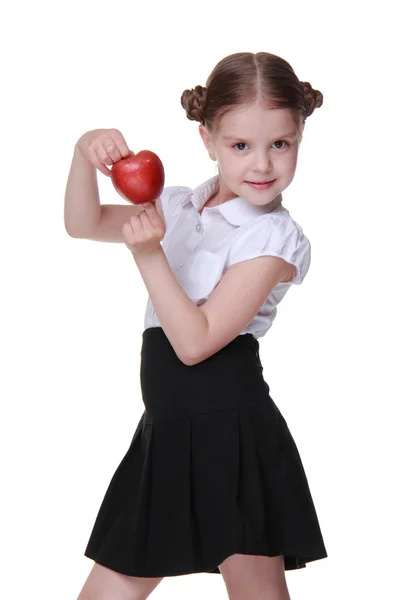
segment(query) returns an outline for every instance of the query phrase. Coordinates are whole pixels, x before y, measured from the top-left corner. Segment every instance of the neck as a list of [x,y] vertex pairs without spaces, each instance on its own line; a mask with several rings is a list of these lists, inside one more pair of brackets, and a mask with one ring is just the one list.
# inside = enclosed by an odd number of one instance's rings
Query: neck
[[[238,196],[228,199],[230,200],[221,201],[219,191],[218,189],[207,201],[203,207],[208,206],[216,206],[233,199]],[[278,194],[274,199],[265,206],[266,212],[270,212],[274,209],[281,204],[282,200],[281,194]]]
[[279,205],[281,204],[282,200],[281,194],[278,194],[266,207],[266,212],[269,212],[273,210]]

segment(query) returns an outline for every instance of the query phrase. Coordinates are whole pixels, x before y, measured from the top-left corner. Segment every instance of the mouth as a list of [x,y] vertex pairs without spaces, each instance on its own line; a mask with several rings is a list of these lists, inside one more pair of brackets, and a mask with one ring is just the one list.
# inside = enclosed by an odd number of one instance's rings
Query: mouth
[[275,180],[271,180],[267,181],[246,181],[246,183],[258,184],[259,185],[269,183],[271,183]]
[[276,179],[272,180],[260,182],[245,181],[245,183],[251,186],[256,189],[265,189],[269,187],[277,180],[274,180]]

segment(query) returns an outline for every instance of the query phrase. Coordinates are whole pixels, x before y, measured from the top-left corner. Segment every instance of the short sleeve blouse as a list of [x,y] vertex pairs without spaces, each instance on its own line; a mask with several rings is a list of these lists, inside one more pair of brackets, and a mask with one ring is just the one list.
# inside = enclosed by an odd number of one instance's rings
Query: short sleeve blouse
[[[301,227],[282,204],[282,196],[278,195],[269,205],[255,206],[240,196],[216,206],[204,206],[218,186],[218,175],[193,189],[186,187],[166,187],[160,197],[166,224],[166,231],[162,244],[169,264],[176,278],[191,300],[199,306],[206,301],[230,266],[238,262],[269,255],[279,257],[296,267],[292,281],[279,282],[265,301],[254,318],[240,334],[250,333],[257,338],[262,337],[270,327],[276,315],[278,305],[293,284],[301,285],[309,269],[311,256],[311,246]],[[145,328],[161,326],[160,322],[149,297],[146,309],[144,322]]]
[[302,228],[293,220],[288,218],[282,211],[282,206],[280,211],[259,216],[239,229],[238,238],[232,245],[228,258],[229,266],[242,261],[263,256],[272,256],[279,257],[296,267],[294,277],[289,283],[298,285],[302,283],[309,269],[311,257],[311,251],[310,242],[304,234]]

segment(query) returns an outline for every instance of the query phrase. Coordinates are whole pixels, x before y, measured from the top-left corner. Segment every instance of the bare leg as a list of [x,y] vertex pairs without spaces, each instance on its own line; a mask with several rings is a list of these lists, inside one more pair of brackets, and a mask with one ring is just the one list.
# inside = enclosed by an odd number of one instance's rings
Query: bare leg
[[78,600],[146,600],[151,593],[164,577],[155,578],[139,577],[131,577],[117,572],[101,565],[95,563],[77,599]]
[[291,600],[286,582],[284,566],[283,556],[272,557],[253,555],[234,554],[228,558],[219,566],[228,594],[230,600]]

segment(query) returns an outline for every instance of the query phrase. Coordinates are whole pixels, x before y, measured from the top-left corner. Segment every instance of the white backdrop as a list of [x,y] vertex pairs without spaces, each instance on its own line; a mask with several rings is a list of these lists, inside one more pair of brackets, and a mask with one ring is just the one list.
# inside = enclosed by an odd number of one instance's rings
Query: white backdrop
[[[287,420],[303,460],[329,557],[286,575],[293,600],[370,599],[394,597],[398,567],[398,454],[397,435],[399,307],[398,270],[399,169],[398,64],[399,47],[392,3],[336,2],[334,7],[315,2],[158,2],[38,2],[10,3],[3,12],[0,40],[2,53],[1,138],[1,343],[2,347],[1,400],[1,544],[2,588],[7,599],[75,600],[93,563],[82,555],[111,476],[127,450],[143,408],[139,379],[139,357],[147,292],[128,249],[122,244],[108,244],[70,238],[63,227],[63,199],[75,142],[87,130],[112,127],[120,129],[133,152],[148,148],[160,155],[166,169],[166,185],[196,186],[216,173],[200,139],[196,123],[187,120],[179,100],[183,90],[205,82],[214,65],[227,54],[240,51],[269,51],[289,60],[299,78],[324,93],[324,103],[306,122],[295,179],[284,193],[284,204],[312,242],[312,264],[304,285],[292,288],[281,304],[272,329],[260,341],[261,357],[272,397]],[[150,597],[178,599],[227,598],[221,575],[198,574],[165,579]],[[123,203],[108,178],[98,173],[101,203]]]

